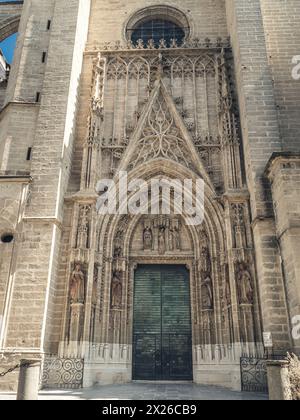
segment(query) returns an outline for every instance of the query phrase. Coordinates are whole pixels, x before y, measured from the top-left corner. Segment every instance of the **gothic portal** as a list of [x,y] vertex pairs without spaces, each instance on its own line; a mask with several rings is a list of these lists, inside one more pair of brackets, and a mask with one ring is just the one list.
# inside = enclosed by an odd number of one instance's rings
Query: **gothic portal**
[[[263,332],[271,333],[274,353],[300,349],[300,342],[291,335],[292,318],[300,313],[299,264],[296,248],[300,238],[299,211],[299,147],[293,136],[300,133],[299,121],[288,111],[283,115],[275,104],[300,87],[291,78],[287,94],[279,86],[282,69],[269,60],[278,37],[287,36],[288,28],[282,26],[273,34],[269,17],[275,7],[279,15],[284,12],[280,0],[227,0],[151,1],[139,2],[135,0],[109,2],[105,0],[49,0],[45,2],[24,0],[19,32],[19,38],[1,113],[0,156],[0,317],[0,367],[10,366],[23,357],[41,357],[43,364],[43,386],[91,386],[95,384],[124,383],[133,380],[186,380],[241,389],[240,356],[264,356]],[[179,212],[187,198],[174,200],[170,214],[121,214],[101,215],[97,210],[97,185],[100,180],[118,181],[120,173],[127,173],[128,183],[141,178],[149,187],[154,180],[204,180],[204,222],[197,225],[188,224],[189,211]],[[14,388],[17,374],[12,373],[0,384],[1,388]],[[164,205],[160,197],[154,205]],[[174,199],[174,188],[169,192]]]

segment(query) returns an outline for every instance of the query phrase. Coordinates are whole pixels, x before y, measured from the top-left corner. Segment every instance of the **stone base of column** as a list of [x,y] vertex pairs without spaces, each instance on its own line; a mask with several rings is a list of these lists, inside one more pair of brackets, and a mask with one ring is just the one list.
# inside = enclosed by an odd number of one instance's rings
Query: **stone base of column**
[[17,396],[17,400],[38,400],[39,386],[40,381],[41,359],[32,359],[30,360],[21,360],[18,388]]
[[290,385],[288,371],[288,361],[280,360],[282,361],[268,361],[267,364],[268,386],[269,388],[269,399],[272,401],[287,400],[291,400],[292,396],[290,390]]

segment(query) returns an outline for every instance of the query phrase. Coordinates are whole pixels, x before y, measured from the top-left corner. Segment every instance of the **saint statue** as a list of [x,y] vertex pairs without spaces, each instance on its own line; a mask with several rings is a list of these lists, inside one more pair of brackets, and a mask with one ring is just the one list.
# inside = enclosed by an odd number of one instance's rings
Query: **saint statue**
[[71,276],[70,287],[70,294],[71,302],[72,304],[77,303],[82,303],[83,305],[85,298],[85,277],[82,271],[81,266],[80,264],[76,264],[75,268]]
[[152,250],[153,244],[153,236],[151,228],[147,227],[144,230],[143,237],[144,245],[144,249],[147,250]]
[[253,304],[254,298],[254,292],[252,283],[252,279],[251,275],[249,271],[244,263],[240,263],[238,269],[238,273],[237,278],[238,286],[239,298],[240,304]]
[[174,241],[175,248],[176,250],[180,250],[181,248],[180,233],[179,228],[178,226],[174,226],[172,230],[172,233]]
[[111,290],[111,305],[113,309],[120,309],[122,305],[122,283],[119,272],[114,272],[112,281]]
[[89,215],[89,206],[85,206],[81,208],[80,213],[79,223],[78,230],[78,236],[77,247],[82,249],[86,249],[88,245],[88,237],[89,223],[88,219]]
[[97,293],[98,285],[98,270],[99,269],[95,268],[93,281],[92,298],[92,303],[95,307],[97,305],[98,291]]
[[213,309],[213,299],[212,282],[210,278],[208,276],[204,281],[202,285],[202,309]]
[[231,303],[231,292],[230,281],[228,277],[226,280],[226,287],[225,294],[227,306],[231,305],[232,301]]
[[202,249],[200,258],[201,262],[201,272],[204,273],[210,273],[211,269],[210,264],[210,257],[208,248],[205,246],[203,246]]
[[159,232],[158,238],[159,252],[160,254],[164,254],[166,250],[165,235],[165,227],[160,227]]

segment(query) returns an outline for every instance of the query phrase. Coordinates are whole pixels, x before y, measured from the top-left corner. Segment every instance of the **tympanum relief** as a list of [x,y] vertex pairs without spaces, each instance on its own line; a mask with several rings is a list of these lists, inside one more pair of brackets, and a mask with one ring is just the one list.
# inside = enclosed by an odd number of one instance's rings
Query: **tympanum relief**
[[151,217],[145,216],[141,223],[137,226],[133,236],[132,247],[132,252],[138,254],[144,254],[161,256],[168,255],[175,255],[180,253],[183,251],[187,251],[191,250],[191,244],[189,236],[183,221],[182,219],[175,216],[153,216]]

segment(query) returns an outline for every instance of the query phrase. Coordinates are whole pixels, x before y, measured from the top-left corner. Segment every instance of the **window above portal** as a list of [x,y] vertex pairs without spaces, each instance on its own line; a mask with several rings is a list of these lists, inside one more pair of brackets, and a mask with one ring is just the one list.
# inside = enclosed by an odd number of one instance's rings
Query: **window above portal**
[[174,39],[179,46],[183,44],[185,36],[185,33],[183,29],[175,23],[167,20],[161,19],[151,19],[140,24],[137,28],[132,31],[131,40],[135,45],[141,38],[146,46],[150,40],[154,41],[155,46],[158,46],[161,40],[164,39],[168,48]]
[[166,47],[170,47],[175,44],[181,46],[186,41],[190,34],[190,29],[188,21],[185,15],[177,9],[166,6],[156,6],[147,8],[141,10],[131,17],[126,27],[126,39],[136,45],[141,39],[146,47],[150,42],[157,47],[159,47],[161,40],[164,40]]

